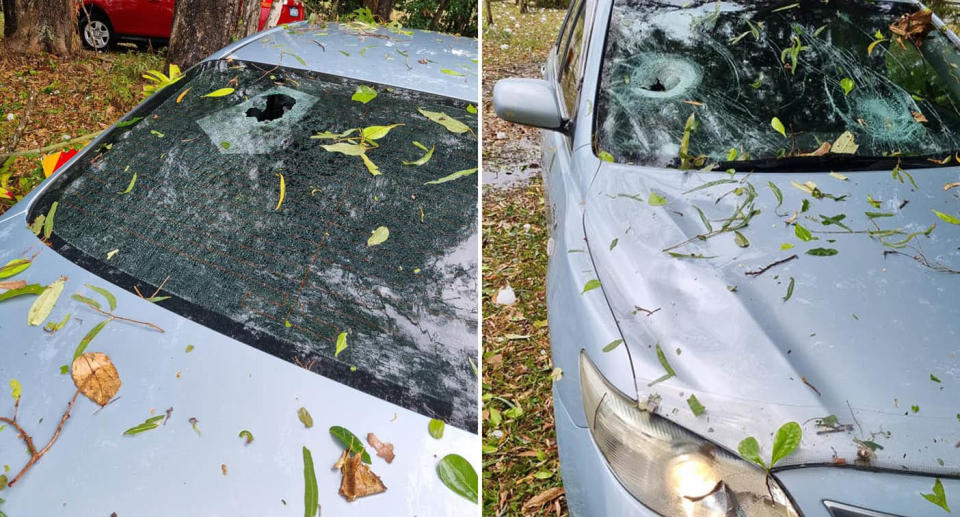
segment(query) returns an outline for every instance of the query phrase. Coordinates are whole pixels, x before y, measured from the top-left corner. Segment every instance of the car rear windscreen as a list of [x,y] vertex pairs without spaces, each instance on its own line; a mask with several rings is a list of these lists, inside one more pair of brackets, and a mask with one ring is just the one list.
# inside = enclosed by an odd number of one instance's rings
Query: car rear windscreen
[[[747,2],[615,0],[608,32],[598,97],[596,127],[599,150],[611,153],[616,161],[641,165],[698,168],[773,169],[790,162],[808,170],[893,167],[901,159],[915,165],[937,165],[960,149],[960,58],[950,35],[932,26],[930,16],[914,4],[859,0]],[[903,28],[910,36],[897,36]]]
[[255,347],[386,400],[475,432],[477,380],[473,364],[477,345],[477,161],[476,118],[460,100],[274,66],[230,60],[205,63],[159,93],[61,175],[31,208],[31,219],[58,202],[52,244],[58,252],[124,288],[150,296],[162,283],[159,305]]

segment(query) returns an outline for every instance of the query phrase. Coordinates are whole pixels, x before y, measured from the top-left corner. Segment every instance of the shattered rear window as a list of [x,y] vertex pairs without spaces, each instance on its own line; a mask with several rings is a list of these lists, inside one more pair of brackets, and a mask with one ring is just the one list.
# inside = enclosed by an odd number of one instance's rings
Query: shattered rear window
[[[958,50],[945,33],[935,29],[922,36],[899,37],[889,27],[917,10],[916,4],[841,0],[826,2],[712,2],[615,0],[606,47],[597,107],[598,147],[620,162],[651,166],[736,168],[742,170],[776,168],[778,163],[806,160],[806,165],[848,169],[886,167],[913,156],[914,165],[935,165],[960,150],[960,82]],[[774,117],[783,125],[783,135],[775,127]],[[690,144],[682,146],[686,129]]]
[[[218,61],[201,65],[132,114],[134,123],[117,129],[75,165],[63,172],[32,208],[31,219],[58,202],[52,245],[58,252],[120,286],[148,297],[162,284],[159,305],[269,353],[386,400],[472,431],[476,429],[476,378],[473,367],[477,340],[477,246],[476,117],[468,113],[466,101],[256,63]],[[420,112],[444,114],[461,124],[455,133]],[[436,181],[463,170],[454,180]]]

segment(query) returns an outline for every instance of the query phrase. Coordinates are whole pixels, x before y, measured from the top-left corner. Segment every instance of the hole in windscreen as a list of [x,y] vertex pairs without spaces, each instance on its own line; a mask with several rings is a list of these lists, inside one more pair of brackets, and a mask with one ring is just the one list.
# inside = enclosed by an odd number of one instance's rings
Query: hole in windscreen
[[247,110],[246,116],[256,118],[258,122],[270,121],[280,118],[290,109],[296,104],[296,100],[292,97],[282,94],[271,94],[266,97],[266,104],[265,108],[252,107]]

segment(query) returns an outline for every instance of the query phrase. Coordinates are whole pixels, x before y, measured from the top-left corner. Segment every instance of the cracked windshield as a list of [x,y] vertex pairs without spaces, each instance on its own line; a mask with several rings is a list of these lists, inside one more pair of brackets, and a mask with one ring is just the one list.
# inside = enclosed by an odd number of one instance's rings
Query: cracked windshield
[[63,173],[34,207],[31,220],[57,206],[53,248],[79,264],[132,291],[150,294],[162,286],[160,305],[281,358],[407,408],[469,430],[476,426],[476,379],[473,363],[477,337],[476,118],[467,111],[468,103],[443,97],[256,63],[227,60],[203,64],[160,93],[111,134],[91,155]]
[[597,129],[600,150],[619,162],[662,167],[751,170],[885,169],[900,163],[914,167],[946,165],[960,148],[960,73],[960,57],[949,35],[933,28],[930,12],[917,11],[911,3],[849,1],[781,3],[715,2],[644,2],[640,0],[615,0],[597,104]]

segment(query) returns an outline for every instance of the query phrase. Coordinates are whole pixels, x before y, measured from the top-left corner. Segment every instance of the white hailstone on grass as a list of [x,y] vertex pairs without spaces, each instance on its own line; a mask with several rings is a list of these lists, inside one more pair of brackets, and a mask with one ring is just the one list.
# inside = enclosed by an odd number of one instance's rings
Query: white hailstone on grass
[[512,305],[517,302],[516,294],[512,288],[509,284],[500,290],[497,295],[495,299],[495,304],[500,305]]
[[14,113],[10,112],[12,113],[8,113],[6,116],[7,121],[14,121],[16,117]]
[[500,47],[501,50],[507,50],[509,47],[510,46],[506,44],[502,44]]

